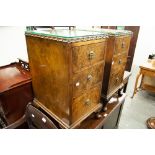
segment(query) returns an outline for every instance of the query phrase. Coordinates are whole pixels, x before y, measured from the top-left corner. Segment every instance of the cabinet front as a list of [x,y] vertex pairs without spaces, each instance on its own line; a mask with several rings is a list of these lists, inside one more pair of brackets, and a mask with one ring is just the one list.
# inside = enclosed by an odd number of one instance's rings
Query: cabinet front
[[101,85],[99,85],[94,88],[88,91],[84,94],[77,98],[73,100],[72,107],[72,123],[76,122],[77,121],[82,120],[88,115],[90,115],[95,107],[99,106],[100,98]]
[[129,45],[130,45],[130,41],[131,37],[129,36],[123,36],[119,37],[116,37],[115,40],[115,46],[114,44],[115,48],[114,54],[115,54],[124,53],[122,52],[128,53]]
[[73,73],[77,73],[78,72],[82,69],[86,67],[88,67],[95,63],[100,61],[103,60],[104,60],[105,51],[106,47],[106,42],[100,42],[98,43],[94,43],[86,45],[78,46],[73,47],[72,59],[73,65]]
[[104,62],[102,62],[98,64],[85,70],[80,73],[73,76],[73,97],[76,97],[80,95],[86,91],[93,87],[100,82],[102,82],[102,80],[104,69]]

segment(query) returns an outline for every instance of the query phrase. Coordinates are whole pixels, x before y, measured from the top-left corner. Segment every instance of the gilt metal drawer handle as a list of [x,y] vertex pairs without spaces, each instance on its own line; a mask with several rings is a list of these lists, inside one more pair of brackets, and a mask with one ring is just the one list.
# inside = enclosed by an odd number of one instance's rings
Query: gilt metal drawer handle
[[93,76],[92,75],[88,75],[87,79],[88,81],[92,80]]
[[94,51],[90,51],[88,55],[89,60],[92,60],[95,56],[95,52]]
[[122,62],[121,58],[120,60],[119,58],[118,64],[121,64]]
[[122,42],[122,48],[125,48],[125,42]]
[[116,79],[116,82],[120,81],[119,80],[118,76]]
[[90,105],[91,103],[90,99],[87,99],[85,102],[86,105]]

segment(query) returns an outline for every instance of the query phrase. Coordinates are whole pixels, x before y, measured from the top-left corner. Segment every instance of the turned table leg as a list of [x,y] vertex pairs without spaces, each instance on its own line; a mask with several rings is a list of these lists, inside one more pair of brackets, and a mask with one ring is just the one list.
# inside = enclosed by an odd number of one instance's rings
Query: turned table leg
[[139,78],[141,75],[141,68],[140,71],[136,78],[136,81],[133,94],[131,98],[133,98],[136,93],[137,93],[137,86]]

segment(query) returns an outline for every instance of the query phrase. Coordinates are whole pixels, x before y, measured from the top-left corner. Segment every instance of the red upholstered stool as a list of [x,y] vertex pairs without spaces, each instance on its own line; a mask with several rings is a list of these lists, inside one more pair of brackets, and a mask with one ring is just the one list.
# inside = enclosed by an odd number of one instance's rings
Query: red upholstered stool
[[152,118],[147,119],[146,124],[149,129],[155,129],[155,117],[150,117]]

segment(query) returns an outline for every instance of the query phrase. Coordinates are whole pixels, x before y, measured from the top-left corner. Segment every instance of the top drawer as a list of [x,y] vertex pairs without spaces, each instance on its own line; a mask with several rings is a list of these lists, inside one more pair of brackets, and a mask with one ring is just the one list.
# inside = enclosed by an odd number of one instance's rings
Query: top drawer
[[78,46],[73,47],[72,59],[73,67],[73,73],[77,73],[78,72],[85,67],[88,67],[95,63],[100,61],[103,60],[104,60],[104,58],[106,47],[106,41],[102,41],[104,42],[95,43],[86,45]]
[[114,54],[117,54],[125,52],[127,53],[129,49],[130,41],[131,37],[130,36],[127,36],[123,37],[117,37],[115,40],[115,47]]

